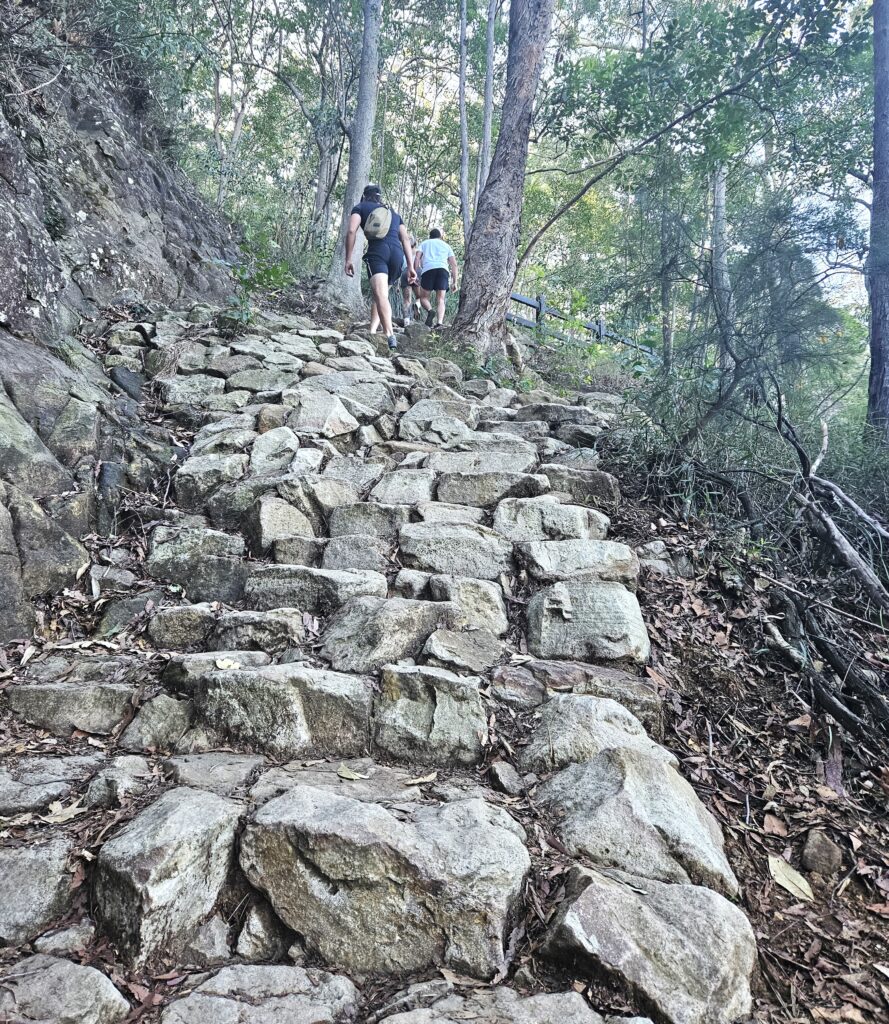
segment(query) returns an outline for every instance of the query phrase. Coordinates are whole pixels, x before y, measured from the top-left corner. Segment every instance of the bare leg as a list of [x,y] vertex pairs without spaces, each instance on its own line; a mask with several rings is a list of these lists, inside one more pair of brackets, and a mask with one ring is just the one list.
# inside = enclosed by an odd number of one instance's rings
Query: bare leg
[[439,290],[437,294],[437,324],[443,324],[445,315],[446,299],[447,292],[444,290]]
[[372,296],[371,303],[370,333],[378,333],[380,326],[380,318],[375,299]]
[[425,289],[419,288],[419,297],[421,306],[424,311],[428,312],[431,308],[430,296],[431,292],[426,291]]
[[370,281],[373,298],[382,325],[383,331],[387,338],[393,335],[391,307],[389,299],[389,287],[388,276],[385,272],[372,275]]

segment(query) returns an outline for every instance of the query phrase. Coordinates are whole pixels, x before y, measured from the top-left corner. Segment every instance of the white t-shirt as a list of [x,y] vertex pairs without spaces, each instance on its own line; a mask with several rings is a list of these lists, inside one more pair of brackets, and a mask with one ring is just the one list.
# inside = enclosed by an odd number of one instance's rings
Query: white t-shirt
[[419,248],[423,255],[421,272],[437,269],[443,269],[448,270],[448,259],[454,257],[454,253],[452,249],[446,242],[439,238],[428,238],[421,243]]

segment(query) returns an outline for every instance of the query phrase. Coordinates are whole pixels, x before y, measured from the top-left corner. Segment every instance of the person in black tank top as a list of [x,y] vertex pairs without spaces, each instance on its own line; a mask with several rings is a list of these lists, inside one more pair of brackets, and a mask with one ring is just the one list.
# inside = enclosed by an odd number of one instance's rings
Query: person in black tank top
[[[369,239],[364,261],[367,266],[373,301],[383,328],[386,334],[389,348],[395,349],[397,344],[393,328],[389,289],[401,277],[403,262],[407,262],[408,281],[412,284],[416,282],[413,252],[409,235],[399,215],[391,210],[391,226],[384,238]],[[382,205],[382,191],[379,185],[366,185],[361,200],[351,211],[346,241],[345,270],[347,276],[354,276],[352,257],[359,227],[363,229],[371,212]]]

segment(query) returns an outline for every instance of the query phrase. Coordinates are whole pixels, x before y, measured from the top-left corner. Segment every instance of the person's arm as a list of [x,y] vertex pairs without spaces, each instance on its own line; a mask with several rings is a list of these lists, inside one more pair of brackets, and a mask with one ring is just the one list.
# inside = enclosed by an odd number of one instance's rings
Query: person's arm
[[411,244],[411,237],[408,232],[408,228],[402,223],[398,230],[398,237],[401,241],[401,246],[405,251],[405,258],[408,262],[408,285],[414,285],[417,283],[417,272],[414,268],[414,250]]
[[450,270],[451,276],[452,290],[456,290],[458,282],[458,270],[456,258],[452,253],[448,258],[448,262]]
[[360,214],[352,212],[349,223],[346,239],[345,264],[345,272],[347,276],[354,277],[354,268],[352,260],[357,234],[361,221]]

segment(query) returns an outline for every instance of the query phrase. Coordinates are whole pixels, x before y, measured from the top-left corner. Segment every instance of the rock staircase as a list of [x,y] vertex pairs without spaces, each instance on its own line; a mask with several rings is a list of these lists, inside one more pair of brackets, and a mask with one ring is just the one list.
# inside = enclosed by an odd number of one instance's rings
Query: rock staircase
[[[144,563],[124,546],[106,546],[88,576],[105,609],[93,643],[47,646],[16,678],[4,697],[21,743],[0,774],[0,942],[15,949],[0,982],[0,1019],[109,1023],[143,1012],[163,1024],[304,1024],[355,1020],[407,1024],[459,1021],[600,1024],[628,1019],[596,1012],[596,992],[607,991],[629,1009],[669,1024],[727,1024],[750,1015],[755,944],[717,826],[662,745],[659,696],[641,672],[650,649],[637,598],[639,554],[607,536],[619,482],[598,468],[594,439],[621,417],[613,395],[520,394],[464,375],[448,360],[383,354],[371,340],[345,336],[293,314],[262,314],[247,336],[226,340],[213,328],[213,310],[199,307],[185,318],[172,312],[114,329],[104,363],[120,387],[155,400],[180,454],[169,480],[155,471],[152,494],[129,508],[150,530]],[[72,897],[71,868],[85,878]]]

